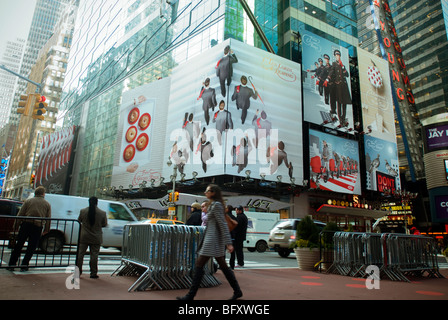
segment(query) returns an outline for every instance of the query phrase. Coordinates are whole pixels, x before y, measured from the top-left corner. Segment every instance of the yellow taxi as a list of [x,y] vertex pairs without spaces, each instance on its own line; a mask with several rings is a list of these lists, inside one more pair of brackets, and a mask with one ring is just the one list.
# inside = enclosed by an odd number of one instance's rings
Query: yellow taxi
[[159,224],[176,225],[184,225],[184,222],[176,220],[168,219],[154,218],[150,218],[150,219],[143,221],[140,223],[151,224]]

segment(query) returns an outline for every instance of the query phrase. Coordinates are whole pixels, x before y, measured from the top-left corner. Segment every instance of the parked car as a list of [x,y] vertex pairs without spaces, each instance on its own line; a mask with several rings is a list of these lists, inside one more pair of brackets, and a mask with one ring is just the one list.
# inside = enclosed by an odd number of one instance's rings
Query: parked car
[[[5,199],[0,199],[0,215],[5,217],[0,218],[0,240],[9,240],[14,242],[14,238],[11,238],[15,219],[7,218],[10,217],[15,217],[18,213],[24,202],[15,200]],[[14,243],[9,243],[10,248]]]
[[[291,247],[296,240],[297,225],[301,219],[297,218],[298,219],[281,219],[274,227],[271,231],[269,237],[268,244],[269,248],[273,249],[278,252],[281,257],[288,257],[293,250]],[[314,219],[314,223],[318,226],[319,229],[324,229],[325,223],[315,220]]]

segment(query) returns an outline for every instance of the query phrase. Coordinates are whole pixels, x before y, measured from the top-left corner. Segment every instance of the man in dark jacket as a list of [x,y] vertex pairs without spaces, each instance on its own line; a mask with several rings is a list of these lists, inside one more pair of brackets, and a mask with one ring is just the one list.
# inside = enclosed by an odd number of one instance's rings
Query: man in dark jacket
[[201,206],[198,202],[194,202],[191,206],[192,210],[191,214],[188,220],[186,221],[186,225],[190,225],[201,226],[202,219],[201,216],[202,215]]
[[[243,250],[244,242],[246,239],[247,228],[248,222],[247,216],[244,214],[244,210],[242,206],[239,206],[236,210],[237,215],[236,219],[238,223],[237,227],[234,230],[234,240],[233,242],[234,250],[231,255],[229,262],[230,267],[233,269],[236,267],[244,267],[244,255]],[[235,267],[235,255],[238,264]]]
[[[34,217],[37,219],[27,219],[22,222],[17,237],[17,242],[12,253],[10,258],[8,270],[13,270],[20,256],[20,254],[25,242],[28,241],[27,249],[24,257],[21,263],[21,271],[28,271],[28,265],[38,245],[42,232],[44,224],[45,226],[44,235],[50,230],[50,221],[38,218],[51,218],[51,206],[49,202],[44,199],[46,189],[42,186],[40,186],[35,189],[35,196],[25,201],[17,216]],[[18,223],[22,220],[16,220],[14,224],[14,230],[18,229]]]

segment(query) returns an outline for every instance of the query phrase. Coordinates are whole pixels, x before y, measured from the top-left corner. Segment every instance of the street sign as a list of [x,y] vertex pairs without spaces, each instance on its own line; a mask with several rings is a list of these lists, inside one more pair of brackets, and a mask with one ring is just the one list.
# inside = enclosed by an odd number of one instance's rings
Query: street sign
[[169,207],[168,210],[168,215],[170,216],[174,216],[176,213],[176,207]]

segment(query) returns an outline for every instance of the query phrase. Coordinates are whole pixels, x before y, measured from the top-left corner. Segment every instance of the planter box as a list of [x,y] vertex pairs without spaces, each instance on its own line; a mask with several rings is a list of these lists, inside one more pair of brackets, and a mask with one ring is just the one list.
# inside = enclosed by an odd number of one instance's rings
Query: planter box
[[306,248],[295,248],[294,251],[295,251],[296,257],[298,264],[299,269],[304,270],[310,271],[314,270],[314,266],[320,261],[320,252],[318,248],[312,248],[314,249]]

